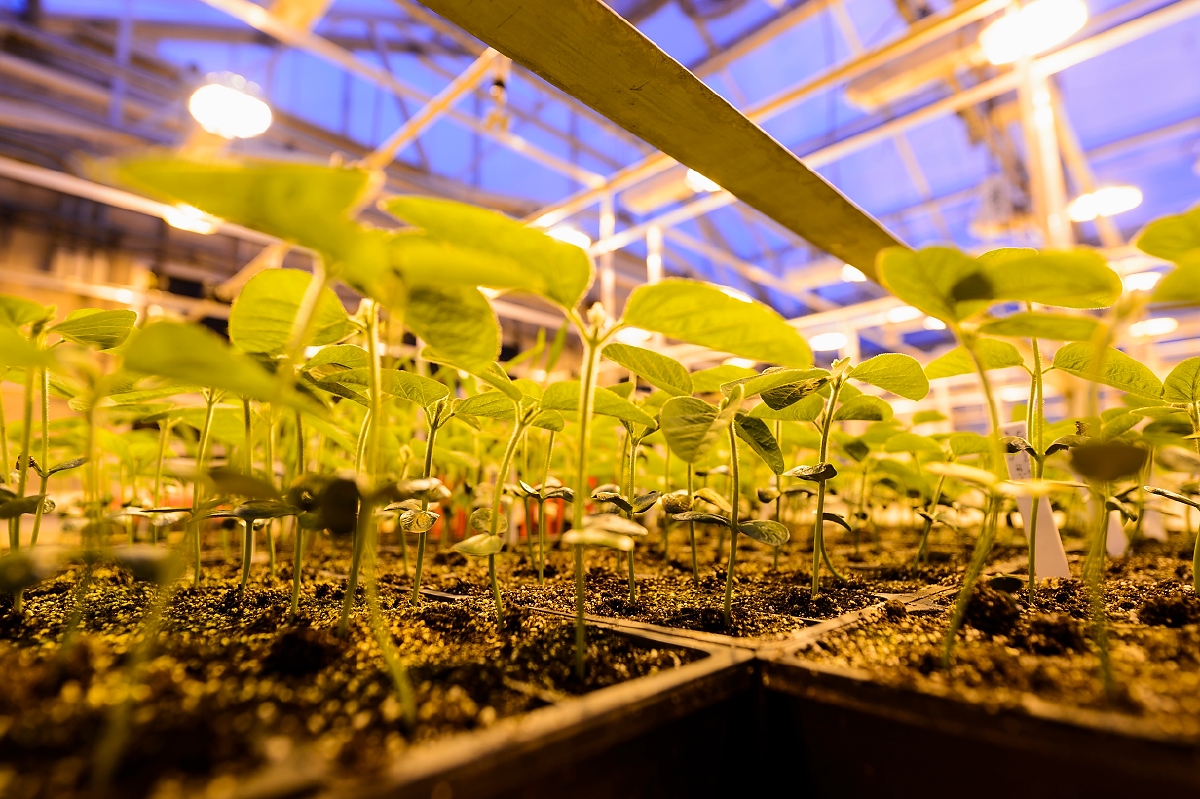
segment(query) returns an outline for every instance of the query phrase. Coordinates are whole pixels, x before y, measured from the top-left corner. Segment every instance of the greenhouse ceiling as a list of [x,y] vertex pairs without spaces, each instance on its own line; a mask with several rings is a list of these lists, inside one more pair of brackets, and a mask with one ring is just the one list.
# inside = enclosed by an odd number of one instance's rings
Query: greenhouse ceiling
[[[106,201],[77,158],[57,159],[51,153],[107,154],[149,144],[179,145],[188,135],[187,97],[213,73],[236,73],[257,84],[277,118],[267,135],[238,144],[242,152],[294,151],[306,157],[355,159],[393,144],[392,189],[473,200],[588,241],[601,266],[600,297],[618,304],[629,287],[660,276],[683,275],[715,282],[768,302],[811,334],[843,335],[830,349],[936,351],[950,343],[949,334],[885,296],[880,288],[795,235],[787,226],[733,198],[706,176],[674,161],[558,88],[507,58],[414,0],[204,0],[6,0],[2,17],[7,46],[0,56],[0,149],[6,175]],[[617,0],[611,8],[904,242],[916,246],[950,242],[969,251],[1008,245],[1103,245],[1119,263],[1131,236],[1150,218],[1184,210],[1200,198],[1200,0],[1086,0],[1087,18],[1078,31],[1023,63],[993,66],[979,41],[984,28],[1008,12],[1008,2],[892,0]],[[1068,200],[1108,186],[1135,187],[1141,204],[1112,216],[1054,226]],[[549,313],[503,300],[500,313],[532,324],[553,324]],[[1048,169],[1038,121],[1051,120],[1049,138],[1063,169]],[[83,177],[69,184],[19,166],[16,161]],[[1124,274],[1154,267],[1126,259]],[[1195,333],[1186,319],[1177,336]],[[444,12],[455,2],[429,2]]]

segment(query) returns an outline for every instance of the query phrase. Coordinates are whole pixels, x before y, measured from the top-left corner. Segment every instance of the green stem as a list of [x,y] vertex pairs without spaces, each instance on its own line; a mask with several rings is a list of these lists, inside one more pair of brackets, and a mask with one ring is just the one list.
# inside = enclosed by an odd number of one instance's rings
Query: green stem
[[542,479],[539,485],[539,494],[538,539],[538,582],[541,586],[544,582],[545,548],[545,501],[544,496],[547,489],[547,482],[552,459],[555,436],[555,431],[551,430],[548,438],[546,459]]
[[[691,558],[693,573],[693,585],[698,587],[698,569],[696,545],[695,524],[694,520],[688,520],[689,532],[689,539],[691,551]],[[694,488],[694,466],[690,461],[687,465],[687,492],[690,499],[692,497]]]
[[[774,501],[775,509],[775,521],[783,525],[782,512],[782,480],[780,474],[774,474],[774,487],[777,494]],[[774,432],[776,440],[782,448],[782,421],[776,420],[774,426]],[[780,546],[776,545],[773,549],[773,569],[778,571],[778,565]]]
[[[640,442],[630,430],[628,435],[629,457],[628,469],[627,498],[632,506],[635,497],[636,463],[637,453]],[[637,602],[637,595],[634,568],[634,554],[632,548],[626,553],[628,566],[629,600],[631,604]],[[635,514],[631,508],[628,514],[629,519],[633,522]]]
[[243,520],[244,532],[242,554],[242,561],[241,580],[238,593],[239,602],[243,601],[245,593],[255,547],[254,534],[254,519]]
[[[506,477],[518,443],[525,428],[522,418],[521,404],[514,402],[514,425],[499,468],[493,492],[493,502],[489,533],[492,537],[497,535],[501,504]],[[488,555],[489,573],[497,611],[498,624],[503,624],[503,605],[495,569],[495,555]]]
[[731,611],[734,575],[739,532],[739,487],[740,489],[737,438],[732,423],[728,430],[730,449],[731,468],[730,487],[731,500],[730,539],[730,548],[727,571],[724,606],[724,619],[726,627],[731,626]]
[[[47,493],[47,489],[49,462],[49,437],[48,428],[49,406],[49,371],[43,367],[40,371],[41,381],[41,435],[40,464],[41,468],[39,494],[45,497]],[[44,513],[45,501],[38,504],[35,516],[33,529],[31,534],[30,547],[36,546]]]
[[201,571],[201,529],[200,506],[203,493],[203,474],[207,458],[212,424],[219,393],[206,389],[205,393],[206,407],[205,416],[197,449],[196,464],[196,476],[193,482],[192,515],[190,522],[194,563],[194,585],[199,586]]
[[[292,594],[289,619],[294,621],[297,615],[302,578],[302,566],[304,550],[304,532],[299,522],[299,517],[293,517],[293,559]],[[297,454],[295,464],[296,473],[294,479],[299,479],[304,473],[304,430],[301,412],[297,410],[295,416]]]
[[[419,532],[418,538],[413,588],[410,603],[415,607],[420,605],[420,587],[422,578],[423,562],[426,546],[427,532]],[[427,419],[429,429],[423,471],[423,478],[430,478],[432,470],[432,461],[436,435],[438,428],[440,414],[436,413],[432,419]],[[421,511],[427,511],[429,503],[427,495],[422,497]],[[399,534],[402,538],[405,534],[402,529]]]
[[1099,486],[1100,490],[1094,500],[1097,515],[1090,550],[1084,564],[1084,576],[1089,595],[1093,638],[1096,643],[1102,678],[1107,696],[1111,699],[1114,693],[1115,685],[1108,649],[1106,611],[1103,598],[1103,576],[1105,571],[1107,535],[1109,512],[1105,507],[1104,498],[1109,496],[1110,486],[1106,483]]
[[[582,530],[586,513],[587,477],[591,439],[591,418],[593,409],[601,339],[572,311],[571,316],[580,332],[583,350],[581,369],[579,410],[579,434],[572,527],[576,530]],[[576,546],[575,562],[577,594],[576,645],[575,650],[577,674],[582,680],[586,642],[586,630],[584,620],[584,582],[582,546]]]
[[[24,497],[26,491],[31,443],[34,375],[36,371],[32,366],[25,369],[25,381],[23,407],[23,417],[21,443],[21,450],[18,463],[18,476],[17,497]],[[20,547],[20,537],[21,513],[10,519],[10,550],[15,553]]]
[[[916,571],[923,560],[926,552],[928,539],[933,523],[933,518],[926,518],[923,528],[914,565],[914,572]],[[940,476],[932,496],[928,512],[930,517],[934,516],[943,490],[945,480],[945,476]]]
[[[823,534],[826,481],[823,479],[818,482],[816,515],[815,515],[813,531],[814,540],[811,597],[815,599],[819,594],[820,567],[823,559],[827,560],[824,550],[824,538]],[[828,456],[828,445],[835,409],[843,382],[841,378],[834,380],[822,423],[818,463],[825,463]]]
[[[669,562],[669,520],[667,515],[664,511],[661,515],[663,559],[665,563]],[[662,495],[665,496],[670,492],[670,467],[671,451],[669,446],[665,446],[665,451]]]
[[[276,450],[275,445],[275,423],[273,409],[269,411],[267,418],[267,445],[265,470],[268,481],[272,486],[277,488],[275,469]],[[273,520],[266,528],[269,558],[269,575],[272,582],[276,579],[276,562],[275,529],[277,522]]]

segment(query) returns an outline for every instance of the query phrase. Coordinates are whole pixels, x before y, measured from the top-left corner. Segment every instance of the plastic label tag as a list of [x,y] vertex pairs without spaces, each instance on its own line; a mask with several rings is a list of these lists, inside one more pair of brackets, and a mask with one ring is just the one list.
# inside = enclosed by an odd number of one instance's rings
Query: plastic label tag
[[[1039,503],[1036,537],[1035,564],[1035,579],[1039,580],[1054,577],[1070,578],[1071,576],[1064,548],[1049,499],[1044,496]],[[1029,480],[1032,476],[1030,458],[1025,451],[1006,455],[1009,478],[1014,481]],[[1032,509],[1032,497],[1023,496],[1016,499],[1028,541]],[[1003,425],[1002,430],[1005,435],[1022,437],[1026,436],[1026,425],[1023,420]]]

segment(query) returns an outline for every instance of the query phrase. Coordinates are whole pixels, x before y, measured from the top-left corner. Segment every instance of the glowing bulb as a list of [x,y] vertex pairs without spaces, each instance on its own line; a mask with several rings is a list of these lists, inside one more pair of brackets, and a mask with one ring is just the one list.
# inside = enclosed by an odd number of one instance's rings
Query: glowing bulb
[[227,139],[248,138],[262,134],[269,128],[272,122],[271,108],[257,96],[258,87],[241,76],[230,73],[209,76],[210,82],[196,90],[191,96],[188,103],[189,111],[199,124],[208,132]]
[[1134,337],[1154,337],[1168,334],[1175,331],[1178,327],[1178,322],[1175,318],[1167,317],[1158,317],[1140,321],[1129,326],[1129,334]]
[[994,65],[1013,63],[1023,56],[1032,56],[1045,51],[1069,38],[1083,27],[1088,18],[1088,9],[1083,0],[1033,0],[1017,10],[1012,11],[989,25],[981,35],[979,41],[986,58]]
[[1135,186],[1112,186],[1100,189],[1092,193],[1079,196],[1068,205],[1068,215],[1073,222],[1091,221],[1100,216],[1112,216],[1138,207],[1143,199],[1143,193]]
[[1125,291],[1129,292],[1140,291],[1148,291],[1154,288],[1161,278],[1163,274],[1153,271],[1147,271],[1126,275],[1123,279],[1123,284]]
[[479,286],[478,289],[483,295],[489,299],[493,299],[500,295],[501,291],[489,287]]
[[209,236],[217,230],[217,219],[192,206],[184,204],[179,204],[174,207],[165,211],[162,217],[169,225],[178,229]]
[[932,331],[946,330],[946,324],[937,318],[931,317],[927,317],[924,322],[924,329]]
[[582,232],[574,228],[564,225],[558,225],[551,228],[546,234],[551,237],[563,242],[586,250],[591,246],[592,242],[591,238]]
[[753,302],[753,299],[745,293],[737,289],[728,286],[719,285],[715,286],[723,293],[732,298],[744,302],[749,303]]
[[714,181],[701,174],[693,169],[689,169],[685,177],[685,185],[691,190],[696,193],[709,193],[721,191],[722,187]]
[[1029,395],[1028,389],[1020,386],[1007,386],[1000,388],[998,393],[1000,398],[1004,401],[1011,402],[1019,402],[1028,401]]
[[908,305],[901,305],[888,310],[885,317],[888,322],[893,324],[897,324],[913,320],[920,317],[924,314],[915,307]]
[[752,368],[756,365],[755,361],[749,359],[736,357],[732,357],[723,361],[723,365],[739,367],[740,368]]
[[851,282],[855,283],[862,282],[866,282],[867,278],[863,272],[857,268],[849,264],[844,264],[842,268],[842,278],[843,282]]
[[135,292],[130,289],[122,288],[116,290],[114,293],[114,300],[117,302],[128,305],[133,303],[136,298]]
[[315,345],[317,346],[307,346],[305,349],[305,358],[310,359],[319,353],[323,348],[323,346]]
[[840,350],[846,346],[848,342],[847,336],[840,332],[829,332],[816,335],[809,339],[809,345],[813,351],[823,352]]
[[640,328],[632,327],[625,327],[617,331],[616,338],[618,342],[635,346],[643,344],[652,337],[652,333]]

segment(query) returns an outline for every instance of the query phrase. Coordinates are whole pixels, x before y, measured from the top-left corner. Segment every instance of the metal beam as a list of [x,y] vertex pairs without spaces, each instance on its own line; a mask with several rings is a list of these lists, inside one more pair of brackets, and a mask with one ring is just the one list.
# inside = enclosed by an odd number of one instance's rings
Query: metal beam
[[425,0],[424,4],[664,152],[717,182],[750,206],[770,216],[810,242],[872,274],[877,251],[900,242],[781,145],[599,0],[494,0],[484,5],[467,0]]

